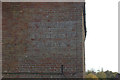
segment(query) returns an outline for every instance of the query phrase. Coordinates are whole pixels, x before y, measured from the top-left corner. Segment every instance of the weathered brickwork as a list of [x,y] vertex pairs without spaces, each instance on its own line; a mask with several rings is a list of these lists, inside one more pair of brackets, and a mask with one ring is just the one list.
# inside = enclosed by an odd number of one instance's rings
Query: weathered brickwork
[[6,78],[10,77],[15,78],[65,78],[63,77],[72,78],[83,78],[84,73],[85,69],[84,54],[85,54],[84,45],[85,36],[84,23],[84,2],[79,3],[81,2],[71,3],[73,2],[66,3],[60,2],[62,3],[53,2],[55,3],[34,3],[36,2],[28,3],[10,3],[4,2],[2,5],[3,18],[2,19],[3,25],[2,23],[3,46],[2,50],[3,62],[3,69],[2,67],[3,76]]

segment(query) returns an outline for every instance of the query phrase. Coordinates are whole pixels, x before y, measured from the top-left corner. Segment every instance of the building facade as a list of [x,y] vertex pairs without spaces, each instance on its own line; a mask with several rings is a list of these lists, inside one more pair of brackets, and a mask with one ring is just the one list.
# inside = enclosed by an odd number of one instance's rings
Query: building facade
[[82,78],[84,77],[85,67],[85,38],[86,34],[85,17],[85,3],[83,2],[30,2],[3,2],[2,5],[2,42],[2,72],[3,78]]

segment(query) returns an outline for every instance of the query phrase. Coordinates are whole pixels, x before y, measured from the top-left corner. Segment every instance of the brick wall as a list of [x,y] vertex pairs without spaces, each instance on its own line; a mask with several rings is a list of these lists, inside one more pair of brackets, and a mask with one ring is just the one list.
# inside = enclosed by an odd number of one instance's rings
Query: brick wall
[[84,3],[61,3],[34,3],[36,2],[28,3],[9,3],[5,2],[2,4],[3,10],[2,8],[3,20],[2,28],[3,42],[3,49],[2,47],[3,52],[2,57],[3,55],[3,67],[2,72],[3,70],[3,75],[5,78],[10,77],[18,78],[22,77],[31,78],[43,78],[41,77],[48,78],[59,78],[64,77],[71,78],[82,78],[84,73],[84,37],[85,39],[84,33],[83,12],[84,7]]

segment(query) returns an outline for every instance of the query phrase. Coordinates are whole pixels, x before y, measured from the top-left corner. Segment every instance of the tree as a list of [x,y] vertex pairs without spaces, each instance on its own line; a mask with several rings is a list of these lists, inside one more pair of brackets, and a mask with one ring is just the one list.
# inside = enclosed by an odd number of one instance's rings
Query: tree
[[113,72],[108,70],[106,72],[105,70],[106,77],[109,78],[115,78],[117,74],[117,72]]
[[86,76],[87,75],[91,73],[95,75],[96,75],[96,72],[93,70],[89,70],[86,72]]
[[85,78],[96,78],[98,80],[97,78],[99,78],[97,76],[91,73],[90,73],[86,75],[85,74]]
[[99,78],[106,78],[106,74],[102,71],[103,72],[99,72],[95,75]]

